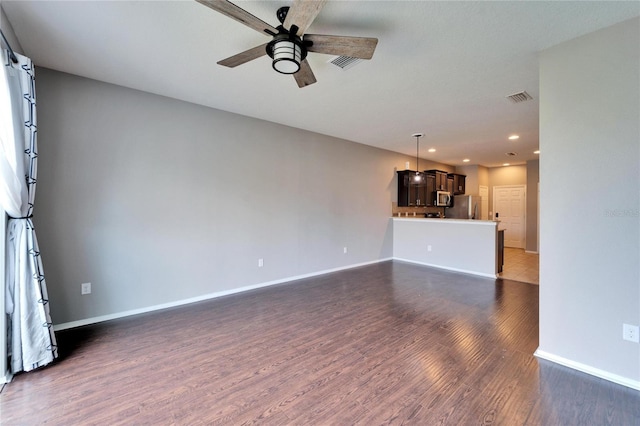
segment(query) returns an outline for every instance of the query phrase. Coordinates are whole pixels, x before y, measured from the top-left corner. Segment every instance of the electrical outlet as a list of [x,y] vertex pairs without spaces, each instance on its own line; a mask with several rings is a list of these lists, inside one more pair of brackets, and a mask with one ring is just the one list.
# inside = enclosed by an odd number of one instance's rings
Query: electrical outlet
[[91,284],[90,282],[88,283],[82,283],[81,286],[81,294],[84,295],[91,294]]
[[640,339],[639,330],[639,326],[636,326],[628,324],[623,324],[623,338],[624,340],[633,342],[638,343],[640,342],[639,337]]
[[263,259],[261,258],[259,258],[258,261],[258,267],[263,267],[264,265]]
[[347,247],[344,247],[343,249],[343,253],[346,254],[348,250],[347,251]]
[[431,245],[427,245],[427,251],[430,252],[432,251],[432,247]]

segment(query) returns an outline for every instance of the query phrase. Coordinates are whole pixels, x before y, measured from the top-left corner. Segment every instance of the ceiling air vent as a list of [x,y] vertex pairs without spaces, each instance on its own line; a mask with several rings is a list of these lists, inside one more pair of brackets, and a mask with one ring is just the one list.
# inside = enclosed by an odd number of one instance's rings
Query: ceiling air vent
[[339,56],[327,62],[342,68],[344,70],[348,69],[358,64],[358,63],[362,62],[362,59],[345,56]]
[[510,157],[517,156],[517,153],[515,152],[508,152],[504,154],[507,156],[512,156]]
[[518,103],[527,101],[533,99],[526,91],[522,91],[507,96],[507,98],[511,100],[514,103]]

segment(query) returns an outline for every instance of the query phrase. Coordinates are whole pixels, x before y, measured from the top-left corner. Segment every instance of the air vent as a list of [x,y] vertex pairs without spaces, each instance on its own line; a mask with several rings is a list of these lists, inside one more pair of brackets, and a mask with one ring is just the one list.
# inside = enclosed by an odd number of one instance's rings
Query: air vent
[[344,70],[348,69],[356,65],[361,62],[362,62],[362,59],[345,56],[339,56],[335,58],[328,62],[339,67],[343,69]]
[[510,157],[517,156],[517,153],[515,152],[508,152],[504,154],[507,156],[512,156]]
[[514,103],[518,103],[527,101],[533,99],[526,91],[520,91],[522,92],[515,93],[507,96],[507,98],[511,100]]

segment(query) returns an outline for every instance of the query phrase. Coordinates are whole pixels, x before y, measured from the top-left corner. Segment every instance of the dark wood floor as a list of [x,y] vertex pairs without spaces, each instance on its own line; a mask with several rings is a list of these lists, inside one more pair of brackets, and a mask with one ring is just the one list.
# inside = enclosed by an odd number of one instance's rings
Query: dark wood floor
[[94,325],[58,333],[61,361],[38,371],[19,375],[0,393],[0,423],[8,425],[50,424],[54,425],[177,424],[183,425],[256,423],[263,424],[373,425],[377,424],[632,425],[640,425],[640,393],[533,357],[538,341],[538,286],[511,281],[485,279],[396,262],[386,262],[178,308]]

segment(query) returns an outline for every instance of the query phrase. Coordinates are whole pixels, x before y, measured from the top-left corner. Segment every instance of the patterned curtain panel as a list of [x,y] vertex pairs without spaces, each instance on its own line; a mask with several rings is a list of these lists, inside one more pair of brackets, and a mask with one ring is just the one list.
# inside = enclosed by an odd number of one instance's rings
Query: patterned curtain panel
[[37,137],[34,68],[30,59],[16,54],[19,61],[16,65],[10,61],[6,51],[2,51],[2,64],[0,72],[0,204],[9,216],[6,234],[6,281],[5,306],[8,319],[8,351],[12,373],[31,370],[49,363],[57,357],[57,347],[49,312],[47,289],[35,231],[32,220],[37,178]]

